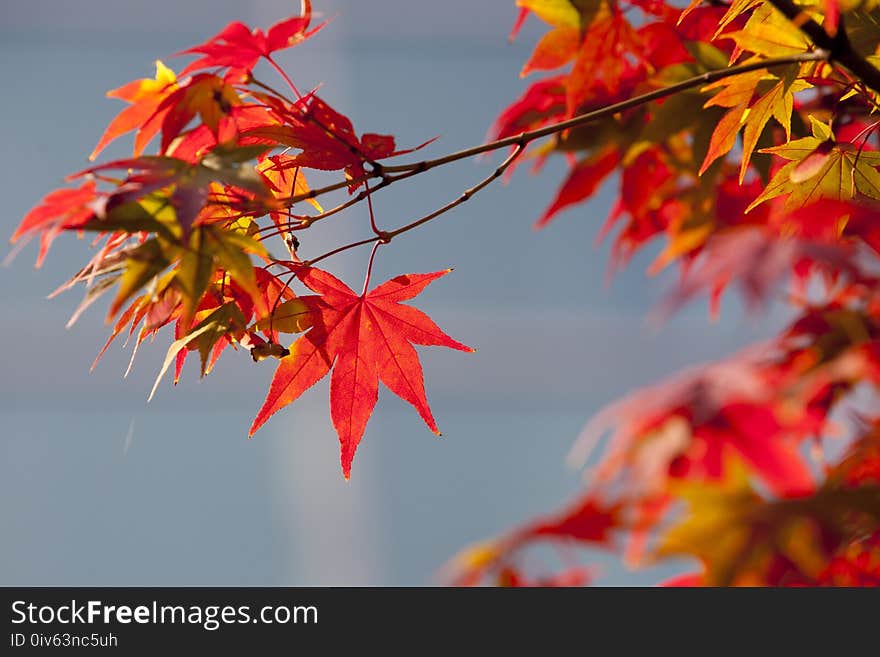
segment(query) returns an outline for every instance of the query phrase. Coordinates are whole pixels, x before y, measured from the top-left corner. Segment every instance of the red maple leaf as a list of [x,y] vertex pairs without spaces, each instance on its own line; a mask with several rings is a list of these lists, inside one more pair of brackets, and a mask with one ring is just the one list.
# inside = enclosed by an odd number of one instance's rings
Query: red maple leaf
[[311,94],[296,103],[276,108],[287,124],[259,126],[243,132],[241,143],[274,143],[299,149],[303,152],[286,160],[285,166],[278,169],[301,167],[330,171],[344,170],[346,175],[352,182],[349,186],[349,192],[353,192],[364,182],[360,179],[365,175],[364,163],[411,153],[433,143],[433,138],[413,148],[398,150],[393,136],[364,132],[359,138],[350,119],[336,110],[315,94]]
[[590,156],[573,166],[568,177],[558,192],[556,198],[535,224],[535,228],[544,228],[559,212],[568,207],[580,203],[594,194],[601,185],[611,174],[620,162],[620,155],[616,149],[612,147]]
[[379,379],[397,395],[414,406],[429,428],[440,435],[425,396],[422,368],[412,344],[444,346],[470,352],[474,350],[448,337],[427,315],[415,308],[399,303],[417,296],[430,282],[452,270],[423,274],[401,275],[359,295],[329,273],[315,268],[301,267],[297,272],[298,278],[317,295],[300,297],[298,313],[308,317],[311,329],[290,346],[290,355],[282,359],[271,384],[268,395],[250,430],[251,436],[277,411],[292,402],[333,369],[330,387],[331,417],[341,444],[341,460],[344,477],[348,480],[353,458],[377,399]]
[[588,584],[594,574],[592,569],[578,566],[566,570],[556,576],[536,578],[527,577],[514,563],[520,552],[541,541],[588,543],[609,548],[613,542],[613,532],[623,526],[622,504],[603,501],[591,490],[584,496],[568,509],[552,516],[546,516],[526,525],[495,541],[475,545],[463,551],[446,567],[449,581],[456,586],[474,586],[485,580],[497,579],[496,584],[507,586],[582,586]]
[[661,317],[666,317],[704,290],[710,293],[713,305],[713,314],[717,314],[717,303],[722,292],[732,280],[740,285],[746,302],[752,307],[759,307],[766,301],[775,285],[790,274],[802,287],[815,269],[837,275],[844,274],[857,281],[867,279],[858,265],[855,251],[846,242],[826,243],[815,240],[795,238],[786,239],[777,237],[769,231],[750,227],[715,235],[708,241],[699,259],[689,264],[680,283],[666,299],[660,311]]
[[843,547],[839,552],[831,558],[825,570],[819,575],[818,580],[821,585],[850,587],[857,586],[880,586],[880,531],[875,531],[873,534]]
[[532,130],[562,119],[565,115],[566,90],[565,83],[565,76],[559,75],[539,81],[529,86],[522,95],[499,115],[490,131],[490,138],[501,139],[515,135],[528,130]]
[[609,98],[616,99],[631,92],[634,83],[644,76],[643,44],[639,35],[621,14],[593,22],[582,39],[583,45],[577,55],[567,82],[567,111],[572,116],[580,112],[582,105],[592,106]]
[[567,510],[555,516],[540,519],[533,523],[514,533],[511,542],[516,547],[523,543],[543,538],[558,539],[570,539],[607,545],[611,543],[611,532],[620,525],[621,506],[598,499],[594,493],[590,492]]
[[515,40],[522,28],[527,18],[530,11],[529,7],[521,7],[514,25],[508,38],[511,42]]
[[272,63],[271,53],[295,46],[309,38],[325,26],[325,22],[308,31],[312,16],[310,0],[302,0],[301,15],[287,19],[276,24],[265,33],[259,29],[252,30],[241,22],[232,22],[218,34],[205,43],[176,54],[200,54],[204,56],[189,64],[180,75],[185,75],[193,71],[216,67],[225,67],[238,71],[251,71],[262,56]]
[[37,233],[41,234],[40,247],[36,266],[40,267],[52,242],[61,231],[79,228],[95,215],[92,205],[97,199],[96,185],[94,181],[88,181],[76,189],[61,189],[51,192],[34,208],[25,216],[11,238],[12,244],[24,237],[30,237]]
[[717,481],[725,475],[724,456],[731,450],[741,456],[774,494],[783,497],[796,497],[815,489],[815,483],[806,462],[797,449],[804,436],[804,416],[785,413],[773,405],[773,398],[778,392],[768,371],[771,348],[770,344],[745,351],[725,361],[693,368],[654,386],[640,390],[600,411],[585,427],[571,455],[573,461],[583,463],[601,436],[613,428],[606,454],[595,473],[596,481],[610,482],[617,477],[627,478],[632,491],[637,488],[646,493],[663,489],[671,479],[698,481]]
[[211,170],[201,165],[194,170],[190,163],[175,157],[163,156],[143,156],[136,158],[117,160],[93,167],[68,176],[73,179],[105,171],[126,170],[128,174],[123,183],[118,186],[115,191],[102,199],[102,203],[92,204],[99,218],[104,216],[114,207],[137,200],[164,187],[175,187],[168,198],[175,211],[177,221],[187,235],[202,211],[209,197],[212,178],[230,185],[235,185],[256,195],[266,195],[266,187],[261,177],[251,176],[249,169],[229,167],[225,172],[220,169]]
[[[163,154],[194,163],[218,146],[235,142],[238,136],[245,131],[277,124],[277,120],[269,109],[253,105],[244,104],[229,107],[227,113],[221,117],[215,129],[204,123],[199,123],[191,129],[181,132],[169,142]],[[244,140],[238,139],[238,145],[245,145]],[[272,146],[271,142],[257,142]]]

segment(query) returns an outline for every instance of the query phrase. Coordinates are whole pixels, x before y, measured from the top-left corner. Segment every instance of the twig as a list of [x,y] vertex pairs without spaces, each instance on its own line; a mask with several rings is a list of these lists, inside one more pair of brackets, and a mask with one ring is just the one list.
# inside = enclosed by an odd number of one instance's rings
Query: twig
[[313,259],[307,260],[303,262],[304,266],[310,267],[323,260],[339,253],[367,244],[377,242],[381,239],[378,236],[347,244],[332,250]]
[[[409,231],[442,215],[465,202],[502,175],[523,152],[525,146],[517,146],[513,152],[491,174],[476,185],[463,192],[459,197],[435,211],[397,229],[393,231],[378,231],[375,237],[362,240],[341,246],[304,263],[308,267],[331,256],[366,244],[375,243],[374,252],[379,245],[389,243],[394,237]],[[372,266],[373,259],[371,255],[370,266]]]
[[[757,70],[813,61],[827,60],[830,54],[823,49],[812,52],[752,62],[707,72],[672,85],[547,126],[455,152],[439,158],[400,165],[383,165],[381,169],[356,178],[339,182],[301,194],[292,196],[288,201],[289,205],[313,198],[376,178],[382,178],[382,183],[372,190],[377,190],[402,178],[421,173],[440,166],[485,153],[513,146],[525,146],[538,139],[581,126],[674,94],[732,76]],[[388,175],[402,171],[400,177]]]
[[371,195],[371,191],[369,187],[369,181],[364,182],[369,214],[371,228],[377,236],[382,236],[383,232],[378,228],[376,223],[375,218]]
[[384,234],[388,242],[394,237],[424,224],[462,204],[470,199],[477,193],[503,174],[521,154],[526,146],[518,144],[512,153],[506,158],[504,162],[495,169],[492,174],[473,187],[462,193],[458,198],[435,211],[421,218],[393,231]]

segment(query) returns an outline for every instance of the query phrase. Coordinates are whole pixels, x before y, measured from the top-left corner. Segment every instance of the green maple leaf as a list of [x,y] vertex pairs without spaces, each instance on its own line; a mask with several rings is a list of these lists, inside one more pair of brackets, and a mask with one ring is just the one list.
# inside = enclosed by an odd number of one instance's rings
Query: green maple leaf
[[767,200],[787,194],[784,209],[789,211],[805,206],[822,198],[848,201],[859,195],[880,200],[880,174],[876,169],[880,164],[880,152],[857,149],[852,143],[836,142],[830,126],[810,117],[813,135],[779,146],[760,150],[759,152],[777,155],[789,161],[776,174],[760,196],[751,203],[746,212]]

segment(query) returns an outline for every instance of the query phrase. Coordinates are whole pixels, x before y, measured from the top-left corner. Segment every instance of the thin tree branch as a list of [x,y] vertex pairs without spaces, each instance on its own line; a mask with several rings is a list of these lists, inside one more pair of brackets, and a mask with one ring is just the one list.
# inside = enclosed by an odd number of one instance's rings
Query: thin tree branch
[[307,260],[302,263],[305,266],[310,267],[323,260],[339,253],[364,245],[380,241],[382,238],[377,236],[341,246],[313,259]]
[[424,224],[464,203],[503,174],[523,152],[525,146],[519,143],[504,162],[495,169],[492,174],[473,187],[462,193],[458,198],[435,211],[425,216],[402,227],[384,234],[386,241],[390,241],[394,237]]
[[431,213],[393,231],[378,231],[376,236],[341,246],[313,259],[303,262],[307,266],[312,266],[316,263],[338,253],[371,243],[375,243],[374,249],[370,259],[370,266],[372,266],[373,258],[379,245],[388,243],[396,236],[414,229],[442,215],[467,201],[503,174],[523,152],[525,146],[517,145],[513,152],[491,174],[474,186],[468,189],[457,198]]
[[[440,166],[485,153],[513,146],[526,146],[535,140],[587,124],[623,111],[728,77],[757,70],[813,61],[827,60],[830,54],[823,49],[812,52],[752,62],[707,72],[675,84],[640,95],[627,100],[531,131],[458,151],[439,158],[400,165],[382,165],[378,170],[350,180],[346,180],[290,197],[287,202],[291,205],[376,178],[382,178],[382,182],[372,190],[374,192],[396,181]],[[401,171],[399,176],[388,175]]]
[[304,217],[300,222],[303,227],[334,214],[363,200],[379,190],[396,182],[453,162],[514,145],[514,151],[492,174],[453,201],[425,216],[393,231],[381,231],[374,237],[343,245],[303,263],[309,267],[336,254],[364,245],[389,241],[396,236],[413,229],[438,217],[468,200],[502,174],[521,154],[530,143],[538,139],[581,126],[626,110],[731,76],[767,68],[772,68],[813,61],[828,60],[829,54],[825,49],[796,55],[751,62],[727,68],[710,71],[683,81],[627,100],[531,131],[466,149],[435,159],[395,166],[383,166],[378,170],[355,179],[343,181],[290,197],[286,202],[291,206],[296,203],[376,178],[381,178],[380,183],[331,210],[314,217]]
[[284,232],[302,230],[306,229],[316,222],[330,217],[366,199],[366,193],[362,193],[345,202],[317,215],[298,215],[288,214],[291,220],[283,222],[279,225],[274,224],[266,226],[257,230],[262,239],[267,239],[278,235],[282,235]]

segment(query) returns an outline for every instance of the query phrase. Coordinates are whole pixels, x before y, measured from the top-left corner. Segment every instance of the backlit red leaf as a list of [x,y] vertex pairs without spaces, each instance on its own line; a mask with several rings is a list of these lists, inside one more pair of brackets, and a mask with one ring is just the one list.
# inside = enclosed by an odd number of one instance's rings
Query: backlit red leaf
[[430,282],[450,271],[399,276],[360,296],[335,277],[319,269],[302,267],[297,272],[298,279],[318,295],[299,298],[313,313],[312,328],[290,346],[290,355],[282,359],[274,377],[266,400],[249,430],[252,436],[276,411],[296,400],[301,394],[333,369],[330,386],[331,417],[340,440],[343,475],[349,477],[353,458],[377,399],[379,379],[393,392],[413,405],[431,430],[439,433],[426,399],[421,364],[411,344],[436,345],[466,351],[473,350],[450,338],[425,315],[416,309],[399,303],[417,296]]
[[205,43],[177,54],[201,54],[200,58],[190,64],[182,71],[181,75],[208,68],[220,67],[249,72],[261,57],[271,60],[272,53],[298,45],[319,31],[326,23],[321,24],[309,30],[312,14],[310,0],[302,0],[301,16],[286,19],[276,24],[265,33],[259,29],[252,30],[241,22],[233,22],[218,34]]

